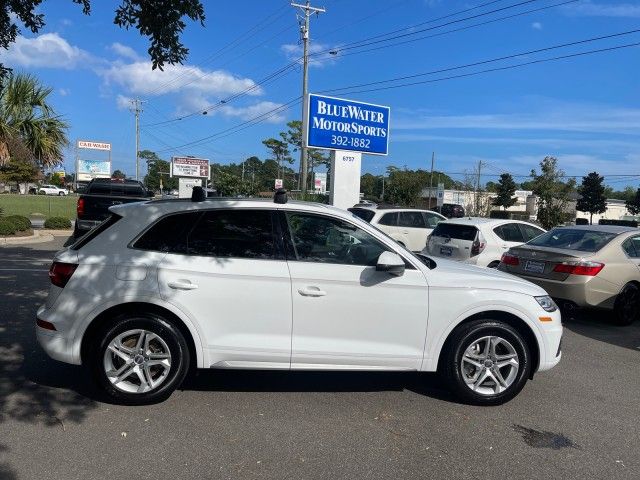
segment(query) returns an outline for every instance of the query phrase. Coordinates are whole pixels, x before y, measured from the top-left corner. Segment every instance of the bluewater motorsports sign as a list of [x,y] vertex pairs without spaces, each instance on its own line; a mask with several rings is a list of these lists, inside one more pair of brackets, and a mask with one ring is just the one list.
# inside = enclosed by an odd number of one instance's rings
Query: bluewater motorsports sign
[[306,134],[307,146],[313,148],[354,151],[367,154],[382,155],[388,155],[389,125],[390,107],[313,94],[308,95]]

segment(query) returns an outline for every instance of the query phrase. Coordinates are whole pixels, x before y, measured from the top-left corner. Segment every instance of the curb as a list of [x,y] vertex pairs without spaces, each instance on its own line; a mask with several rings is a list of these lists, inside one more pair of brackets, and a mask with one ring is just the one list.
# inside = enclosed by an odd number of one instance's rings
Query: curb
[[45,243],[53,240],[55,236],[70,236],[73,232],[70,230],[34,230],[32,236],[24,237],[0,238],[0,245],[15,245],[30,244]]

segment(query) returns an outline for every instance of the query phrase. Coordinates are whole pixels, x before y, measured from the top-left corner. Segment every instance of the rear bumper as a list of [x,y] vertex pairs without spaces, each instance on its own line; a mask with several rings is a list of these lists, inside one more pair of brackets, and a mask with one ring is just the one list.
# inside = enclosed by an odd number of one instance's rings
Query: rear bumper
[[[42,328],[36,325],[36,336],[39,344],[50,358],[63,362],[78,365],[81,364],[80,358],[74,355],[73,340],[68,338],[63,333]],[[41,306],[38,310],[36,318],[41,320],[50,321],[45,306]]]
[[76,228],[79,230],[83,230],[87,231],[90,230],[101,223],[101,220],[83,220],[77,219],[76,222]]
[[584,281],[586,279],[579,279],[578,283],[570,278],[564,281],[557,281],[533,277],[522,276],[520,277],[542,287],[552,298],[571,302],[580,307],[595,307],[600,308],[613,309],[615,298],[618,293],[618,286],[597,277],[590,277]]

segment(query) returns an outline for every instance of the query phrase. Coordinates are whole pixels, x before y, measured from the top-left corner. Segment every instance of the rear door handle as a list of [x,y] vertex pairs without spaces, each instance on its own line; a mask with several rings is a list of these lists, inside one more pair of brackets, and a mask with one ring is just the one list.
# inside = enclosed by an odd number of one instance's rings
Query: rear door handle
[[409,231],[407,230],[403,230],[402,233],[405,234],[409,234]]
[[173,289],[182,290],[193,290],[198,288],[198,284],[194,284],[187,280],[179,280],[181,281],[169,282],[168,281],[168,286]]
[[305,287],[297,290],[302,296],[319,297],[326,296],[327,294],[325,291],[321,290],[317,287],[309,286],[310,287]]

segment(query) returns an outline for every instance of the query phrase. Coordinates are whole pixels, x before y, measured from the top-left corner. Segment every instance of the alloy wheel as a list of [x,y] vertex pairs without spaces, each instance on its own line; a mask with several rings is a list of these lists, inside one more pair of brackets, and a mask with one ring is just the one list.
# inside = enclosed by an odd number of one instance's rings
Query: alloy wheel
[[494,395],[504,392],[515,382],[520,367],[518,355],[514,347],[510,342],[499,336],[484,336],[474,341],[467,348],[463,354],[460,366],[462,377],[466,385],[473,391],[482,395]]

